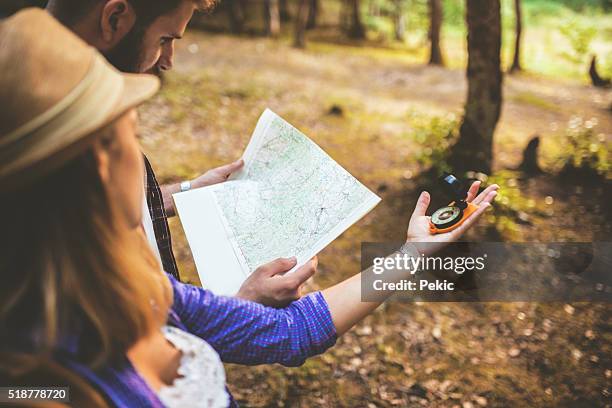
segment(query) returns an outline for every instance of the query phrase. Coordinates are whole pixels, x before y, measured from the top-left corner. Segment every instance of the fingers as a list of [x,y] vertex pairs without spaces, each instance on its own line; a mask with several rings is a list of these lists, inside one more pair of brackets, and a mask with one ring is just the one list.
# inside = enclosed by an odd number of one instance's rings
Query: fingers
[[214,170],[222,174],[227,177],[228,177],[233,173],[237,171],[243,167],[244,166],[244,162],[243,158],[229,164],[221,166]]
[[473,182],[468,191],[467,195],[466,200],[468,203],[473,201],[477,194],[481,183],[480,181],[477,181]]
[[263,273],[269,276],[275,276],[273,275],[283,274],[291,269],[296,265],[297,261],[298,260],[294,257],[290,258],[278,258],[266,264],[259,267],[255,272]]
[[318,261],[316,256],[309,261],[294,272],[293,272],[285,277],[291,281],[292,288],[297,290],[300,286],[315,274],[317,269]]
[[476,223],[479,218],[491,205],[491,203],[497,195],[497,191],[493,190],[488,193],[482,200],[478,208],[469,218],[464,221],[462,225],[455,230],[450,233],[453,234],[453,240],[457,239],[470,228]]
[[478,205],[484,202],[485,199],[490,193],[495,192],[500,188],[497,184],[493,184],[489,186],[478,195],[472,202],[473,204]]
[[490,203],[494,200],[497,195],[498,194],[497,189],[493,189],[485,194],[483,194],[479,195],[480,199],[478,205],[481,205],[486,203]]
[[414,211],[411,218],[413,218],[419,216],[425,216],[428,207],[430,203],[430,196],[428,192],[424,191],[420,194],[420,195],[418,200]]
[[467,219],[463,223],[460,227],[451,232],[453,241],[456,240],[465,233],[468,229],[472,227],[480,217],[487,209],[490,205],[490,203],[486,202],[481,204],[477,210]]

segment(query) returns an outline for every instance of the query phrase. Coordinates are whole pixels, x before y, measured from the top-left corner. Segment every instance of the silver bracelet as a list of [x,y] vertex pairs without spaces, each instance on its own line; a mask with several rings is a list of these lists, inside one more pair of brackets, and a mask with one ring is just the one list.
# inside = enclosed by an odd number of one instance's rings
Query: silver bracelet
[[414,244],[409,242],[405,242],[399,249],[398,251],[402,254],[412,256],[419,256],[419,254],[418,250]]
[[191,181],[184,181],[180,183],[180,191],[183,192],[188,191],[191,189],[192,185],[191,186]]

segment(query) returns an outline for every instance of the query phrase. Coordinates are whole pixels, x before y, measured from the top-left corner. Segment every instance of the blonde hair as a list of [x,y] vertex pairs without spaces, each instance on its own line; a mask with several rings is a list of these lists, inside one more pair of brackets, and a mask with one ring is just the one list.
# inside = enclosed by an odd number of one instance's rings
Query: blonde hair
[[88,151],[36,183],[9,194],[0,193],[2,211],[6,222],[0,235],[0,280],[0,345],[28,342],[36,354],[46,355],[65,348],[67,341],[77,339],[79,359],[94,367],[123,356],[136,341],[156,330],[165,322],[172,299],[172,289],[150,249],[141,231],[128,229],[113,221],[113,211],[98,173],[92,151]]

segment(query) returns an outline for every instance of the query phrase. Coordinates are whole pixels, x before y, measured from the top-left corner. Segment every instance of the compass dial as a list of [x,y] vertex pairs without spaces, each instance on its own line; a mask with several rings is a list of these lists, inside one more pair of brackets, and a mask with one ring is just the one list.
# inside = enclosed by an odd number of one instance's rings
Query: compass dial
[[455,206],[447,206],[439,209],[434,212],[431,217],[431,221],[436,227],[441,229],[449,227],[461,220],[462,215],[462,211],[459,207]]

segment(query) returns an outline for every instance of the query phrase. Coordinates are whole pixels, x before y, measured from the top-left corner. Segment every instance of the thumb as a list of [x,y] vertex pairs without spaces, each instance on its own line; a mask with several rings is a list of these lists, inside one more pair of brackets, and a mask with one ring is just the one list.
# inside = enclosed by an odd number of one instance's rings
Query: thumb
[[234,172],[238,170],[244,166],[244,160],[242,159],[240,159],[225,166],[225,169],[228,171]]
[[241,168],[242,168],[244,164],[244,159],[240,159],[236,161],[225,165],[223,165],[215,169],[217,171],[225,175],[227,175],[235,172]]
[[427,210],[430,203],[430,196],[428,192],[427,191],[423,191],[420,195],[418,200],[414,211],[412,215],[412,217],[421,216],[425,216]]
[[294,257],[290,258],[278,258],[266,264],[261,268],[265,269],[267,275],[272,276],[280,274],[283,274],[288,271],[296,265],[297,261],[298,260]]

